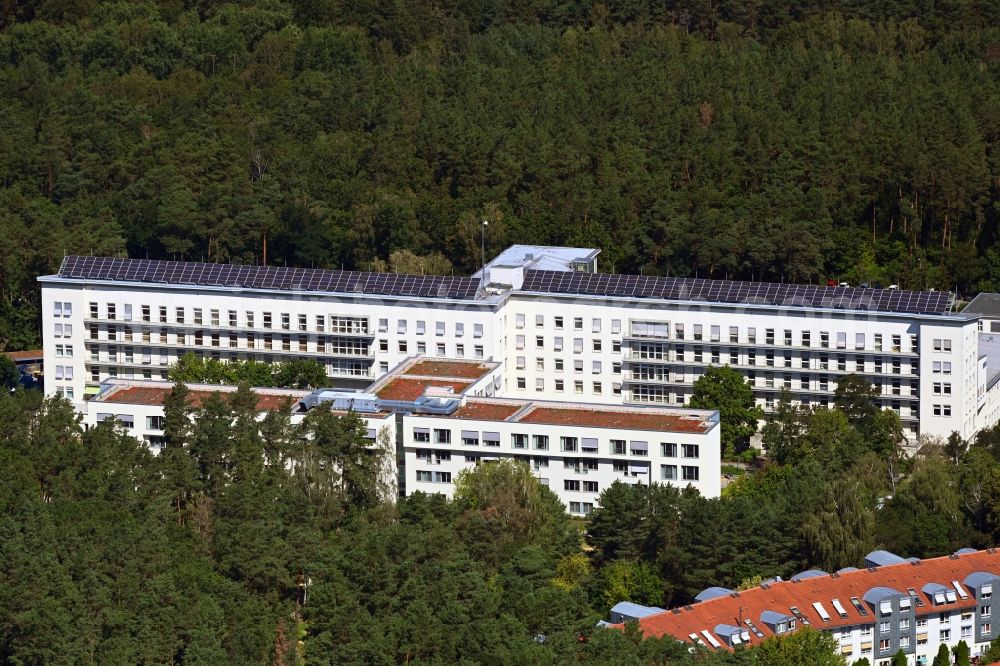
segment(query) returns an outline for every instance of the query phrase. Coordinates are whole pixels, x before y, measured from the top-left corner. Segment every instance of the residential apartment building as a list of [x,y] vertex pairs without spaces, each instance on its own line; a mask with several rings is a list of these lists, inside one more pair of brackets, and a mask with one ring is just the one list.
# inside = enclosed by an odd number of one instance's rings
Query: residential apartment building
[[[637,407],[509,399],[490,397],[500,379],[498,363],[415,357],[405,361],[361,393],[256,389],[261,412],[292,404],[292,424],[299,422],[310,408],[353,409],[366,421],[370,440],[381,435],[395,447],[398,490],[403,494],[419,491],[452,495],[458,474],[465,469],[503,459],[522,461],[559,497],[571,514],[587,515],[597,506],[600,493],[615,481],[637,484],[662,483],[694,488],[707,497],[718,497],[721,491],[719,416],[717,411],[647,406]],[[163,402],[170,389],[169,382],[115,379],[105,381],[99,393],[89,402],[85,421],[89,426],[113,417],[158,453],[163,444]],[[214,391],[230,392],[235,388],[191,385],[191,400],[196,406]]]
[[636,620],[644,636],[669,636],[714,650],[731,649],[741,645],[755,645],[770,637],[790,633],[807,626],[832,634],[848,665],[864,658],[876,666],[887,666],[894,655],[902,649],[910,664],[928,666],[942,644],[951,648],[965,640],[973,656],[982,654],[1000,633],[994,621],[994,590],[1000,582],[1000,554],[994,549],[979,551],[964,549],[950,556],[925,560],[907,559],[880,550],[868,555],[863,569],[849,567],[832,574],[812,569],[787,581],[773,580],[740,592],[717,587],[704,590],[693,605],[667,610],[624,604],[611,614],[614,621]]
[[163,379],[170,364],[187,351],[217,359],[254,358],[271,362],[311,357],[325,365],[332,386],[359,390],[410,356],[487,360],[499,364],[499,380],[492,390],[498,397],[623,405],[684,405],[707,365],[731,365],[747,377],[764,411],[772,410],[784,390],[798,403],[830,405],[839,380],[856,373],[879,388],[882,407],[896,409],[909,435],[959,433],[966,437],[995,422],[1000,404],[1000,357],[981,350],[977,315],[953,313],[951,294],[598,274],[594,249],[512,246],[473,277],[411,276],[336,271],[67,256],[58,274],[41,278],[47,392],[65,395],[85,410],[85,401],[106,378]]

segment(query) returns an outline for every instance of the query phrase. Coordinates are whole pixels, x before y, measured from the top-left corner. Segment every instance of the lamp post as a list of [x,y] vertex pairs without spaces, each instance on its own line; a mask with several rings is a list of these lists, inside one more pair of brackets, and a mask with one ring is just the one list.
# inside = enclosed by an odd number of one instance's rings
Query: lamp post
[[[488,220],[483,220],[481,227],[481,269],[485,272],[485,231],[488,224]],[[482,276],[485,278],[485,275]]]

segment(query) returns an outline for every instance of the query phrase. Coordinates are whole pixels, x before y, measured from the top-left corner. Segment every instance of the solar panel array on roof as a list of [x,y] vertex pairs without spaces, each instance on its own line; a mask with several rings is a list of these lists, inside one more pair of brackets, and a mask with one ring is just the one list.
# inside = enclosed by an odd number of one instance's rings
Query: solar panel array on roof
[[787,307],[792,306],[924,314],[949,313],[953,300],[950,292],[924,292],[888,289],[838,287],[681,278],[535,270],[528,270],[521,290],[530,292],[608,296],[631,298],[645,298],[739,304],[761,304]]
[[258,266],[99,257],[67,256],[64,260],[57,275],[67,278],[241,288],[425,297],[456,299],[474,299],[480,282],[472,278],[451,276],[428,276],[265,266]]

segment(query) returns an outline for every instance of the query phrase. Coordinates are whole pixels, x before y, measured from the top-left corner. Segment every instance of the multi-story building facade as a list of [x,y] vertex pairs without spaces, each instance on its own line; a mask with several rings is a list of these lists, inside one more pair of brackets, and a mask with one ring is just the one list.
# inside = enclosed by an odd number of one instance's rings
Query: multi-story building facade
[[414,355],[489,360],[500,365],[496,394],[501,397],[614,404],[684,405],[707,365],[731,365],[747,377],[764,411],[772,409],[784,391],[798,403],[831,405],[839,379],[856,373],[879,388],[883,407],[896,410],[911,437],[921,432],[945,437],[954,430],[967,438],[995,421],[1000,361],[981,350],[977,315],[953,313],[950,294],[596,274],[596,249],[512,247],[472,278],[389,275],[351,272],[74,257],[67,257],[57,275],[42,277],[46,391],[67,396],[85,410],[85,401],[105,378],[163,379],[170,364],[186,351],[220,359],[253,358],[276,362],[293,358],[315,358],[325,365],[332,386],[357,389],[384,375],[404,359]]
[[[504,459],[523,461],[563,501],[570,514],[587,515],[597,506],[600,493],[615,481],[646,484],[654,482],[694,488],[707,497],[720,496],[720,431],[717,411],[645,406],[640,407],[492,398],[500,378],[497,363],[416,358],[406,360],[362,393],[288,391],[281,389],[256,389],[260,411],[278,408],[291,400],[293,424],[301,420],[308,409],[351,406],[366,422],[370,440],[381,436],[394,445],[399,491],[404,494],[420,491],[451,496],[458,473],[476,465]],[[163,445],[163,402],[171,387],[164,381],[106,379],[99,393],[89,402],[85,422],[91,425],[114,417],[157,453]],[[214,391],[232,391],[234,387],[191,386],[190,400],[196,405]]]
[[1000,627],[994,621],[994,590],[1000,583],[1000,554],[994,549],[983,551],[964,549],[950,556],[925,560],[905,559],[880,550],[867,556],[863,570],[850,567],[831,574],[813,569],[786,580],[764,581],[760,586],[739,592],[717,587],[703,591],[693,605],[667,610],[624,604],[611,619],[617,622],[634,619],[645,636],[669,636],[716,650],[756,644],[772,636],[786,634],[808,626],[832,634],[849,665],[864,658],[876,666],[887,666],[894,655],[901,649],[911,665],[924,666],[930,664],[942,644],[951,648],[964,640],[973,655],[980,655],[1000,633]]

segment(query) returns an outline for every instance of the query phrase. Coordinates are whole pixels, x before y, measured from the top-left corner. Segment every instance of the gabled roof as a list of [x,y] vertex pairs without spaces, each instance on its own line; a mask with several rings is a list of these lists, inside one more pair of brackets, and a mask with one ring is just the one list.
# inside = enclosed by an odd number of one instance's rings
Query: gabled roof
[[[961,581],[978,572],[1000,570],[1000,552],[991,549],[971,553],[924,560],[916,563],[907,562],[805,579],[798,582],[778,581],[740,592],[738,598],[726,595],[647,617],[639,621],[639,626],[645,637],[670,635],[682,641],[688,641],[691,634],[701,635],[721,624],[749,627],[747,619],[756,623],[764,638],[751,633],[750,644],[758,643],[774,634],[768,625],[791,617],[793,607],[811,626],[823,630],[875,622],[877,617],[877,602],[892,594],[908,596],[909,588],[918,589],[914,609],[917,616],[933,614],[941,611],[974,608],[976,603],[974,595],[935,607],[933,599],[920,589],[931,582],[955,591],[951,581]],[[829,613],[826,620],[813,605],[817,602],[827,609],[837,607],[832,603],[836,598],[845,612]],[[795,624],[800,628],[804,624],[800,621]],[[860,611],[854,599],[865,613]]]
[[983,292],[979,294],[968,303],[962,311],[963,313],[984,315],[993,318],[1000,318],[1000,294]]

